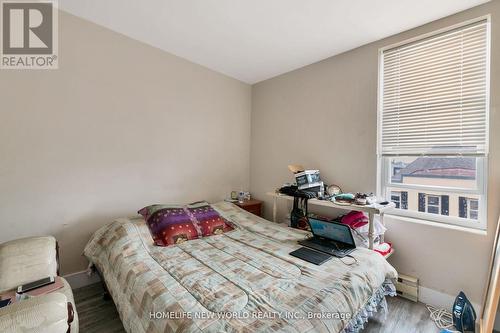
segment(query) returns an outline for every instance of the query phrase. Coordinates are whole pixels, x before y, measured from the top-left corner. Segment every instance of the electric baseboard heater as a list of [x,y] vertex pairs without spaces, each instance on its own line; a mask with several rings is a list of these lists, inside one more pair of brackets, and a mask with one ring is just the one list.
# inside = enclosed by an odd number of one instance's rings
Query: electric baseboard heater
[[418,302],[418,278],[413,277],[402,274],[398,274],[398,278],[396,282],[396,291],[398,295],[411,301]]

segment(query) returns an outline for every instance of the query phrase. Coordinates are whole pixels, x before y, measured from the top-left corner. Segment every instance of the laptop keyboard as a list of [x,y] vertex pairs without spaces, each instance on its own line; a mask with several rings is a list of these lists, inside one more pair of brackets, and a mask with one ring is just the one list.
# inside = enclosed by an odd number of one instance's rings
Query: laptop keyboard
[[294,256],[301,259],[312,263],[318,265],[320,265],[325,262],[331,259],[332,257],[330,255],[310,249],[306,247],[302,247],[290,253],[290,255]]

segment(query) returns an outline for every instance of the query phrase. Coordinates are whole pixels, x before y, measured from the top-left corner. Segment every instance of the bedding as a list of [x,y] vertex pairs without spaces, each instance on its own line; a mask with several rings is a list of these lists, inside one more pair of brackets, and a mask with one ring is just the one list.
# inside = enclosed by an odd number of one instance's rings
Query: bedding
[[232,226],[215,210],[207,203],[207,202],[203,201],[190,204],[186,206],[186,210],[191,216],[199,228],[202,237],[206,237],[219,234],[233,230]]
[[385,304],[385,295],[394,293],[393,285],[387,280],[397,278],[397,272],[380,254],[361,248],[352,253],[354,258],[334,258],[319,267],[287,254],[300,246],[296,242],[311,235],[306,232],[286,227],[265,220],[249,213],[230,203],[222,202],[211,206],[234,226],[233,231],[166,247],[155,246],[143,218],[121,218],[99,229],[93,236],[84,250],[85,255],[101,272],[127,332],[141,333],[166,332],[358,332],[372,313]]
[[137,212],[145,218],[145,220],[154,242],[158,246],[166,246],[178,244],[190,240],[200,238],[200,233],[198,227],[189,214],[185,211],[184,206],[178,205],[152,205],[143,208]]

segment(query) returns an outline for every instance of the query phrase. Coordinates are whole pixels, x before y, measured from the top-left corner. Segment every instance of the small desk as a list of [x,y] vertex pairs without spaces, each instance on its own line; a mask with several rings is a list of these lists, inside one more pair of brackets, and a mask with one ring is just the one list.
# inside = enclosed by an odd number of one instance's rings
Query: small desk
[[[382,224],[384,224],[383,218],[385,213],[395,208],[395,203],[391,202],[386,205],[375,204],[367,205],[345,204],[338,204],[328,200],[309,199],[308,203],[312,205],[327,207],[345,210],[351,210],[360,211],[368,213],[369,219],[369,231],[368,235],[369,239],[369,249],[373,249],[374,237],[374,215],[379,215]],[[276,192],[268,192],[267,195],[274,197],[273,212],[273,221],[276,222],[277,206],[277,199],[284,199],[292,201],[294,198],[290,196]],[[390,256],[394,250],[391,250],[391,252],[385,256],[386,258]],[[381,241],[384,242],[384,237],[385,236],[381,235]]]

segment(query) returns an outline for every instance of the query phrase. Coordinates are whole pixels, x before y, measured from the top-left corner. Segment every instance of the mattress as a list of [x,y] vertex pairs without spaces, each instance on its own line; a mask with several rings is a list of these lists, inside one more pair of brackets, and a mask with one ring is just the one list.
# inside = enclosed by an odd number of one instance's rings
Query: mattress
[[159,247],[154,245],[145,222],[142,218],[121,218],[99,229],[93,236],[84,250],[85,255],[101,272],[127,332],[336,332],[356,332],[375,308],[385,301],[384,296],[387,292],[388,280],[398,277],[395,269],[379,254],[361,247],[352,253],[353,258],[334,258],[319,267],[289,255],[290,252],[300,247],[296,241],[309,237],[309,233],[279,225],[260,218],[226,202],[211,205],[223,216],[235,225],[235,230],[224,234],[189,241],[175,246]]

